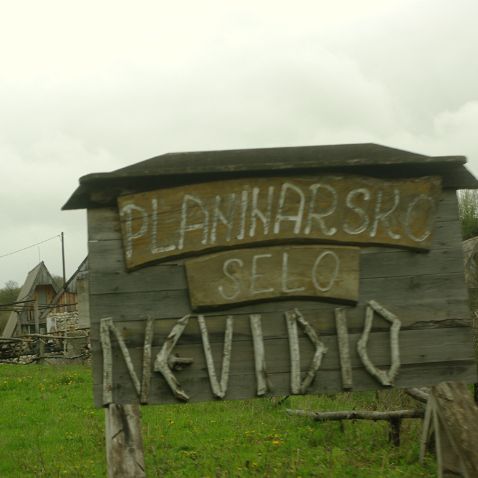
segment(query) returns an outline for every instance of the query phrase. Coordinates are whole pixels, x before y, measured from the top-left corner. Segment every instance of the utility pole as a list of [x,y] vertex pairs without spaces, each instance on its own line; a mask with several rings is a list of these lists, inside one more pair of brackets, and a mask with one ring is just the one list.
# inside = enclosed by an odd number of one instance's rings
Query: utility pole
[[61,232],[61,240],[62,258],[62,262],[63,280],[63,287],[66,283],[66,279],[65,264],[65,260],[64,241],[64,232]]

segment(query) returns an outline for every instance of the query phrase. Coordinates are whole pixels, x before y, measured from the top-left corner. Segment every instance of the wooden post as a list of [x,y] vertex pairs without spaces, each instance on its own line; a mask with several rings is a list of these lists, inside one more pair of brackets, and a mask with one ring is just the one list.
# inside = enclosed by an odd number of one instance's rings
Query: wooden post
[[389,420],[390,426],[389,440],[394,446],[399,447],[400,445],[400,438],[401,418],[399,417],[394,417]]
[[428,402],[421,443],[420,459],[423,460],[430,438],[434,433],[438,470],[438,478],[456,477],[469,478],[474,478],[478,476],[478,450],[477,446],[478,440],[478,410],[465,383],[445,382],[431,388],[430,398]]
[[38,300],[35,300],[34,303],[34,315],[35,329],[35,333],[38,334],[40,333],[39,316],[39,309]]
[[120,405],[112,403],[105,410],[106,449],[108,473],[108,478],[141,478],[145,477],[144,457],[141,429],[140,410],[139,405]]
[[[39,307],[38,300],[35,300],[33,306],[34,304],[34,315],[35,329],[35,333],[38,334],[40,333],[39,316]],[[41,339],[38,339],[38,341],[35,346],[35,353],[39,355],[40,355],[41,351],[40,350],[40,345]]]

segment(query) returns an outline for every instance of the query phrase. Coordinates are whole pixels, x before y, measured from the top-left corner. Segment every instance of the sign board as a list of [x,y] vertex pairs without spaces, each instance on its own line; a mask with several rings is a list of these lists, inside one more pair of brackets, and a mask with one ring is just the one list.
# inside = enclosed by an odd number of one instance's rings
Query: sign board
[[[159,157],[113,173],[84,180],[73,204],[84,200],[88,206],[89,282],[95,401],[99,407],[112,403],[173,403],[220,399],[240,399],[268,395],[283,395],[430,385],[445,380],[475,381],[476,375],[467,293],[464,283],[462,250],[455,186],[442,188],[440,183],[464,185],[462,159],[424,157],[379,147],[360,170],[361,145],[353,145],[342,163],[336,154],[340,147],[312,148],[319,159],[314,167],[307,148],[296,149],[307,169],[294,167],[293,149],[265,151],[263,164],[257,152],[213,153],[201,167],[188,165],[188,152],[174,158],[177,164]],[[238,158],[252,166],[237,178]],[[281,176],[267,174],[275,156]]]
[[286,299],[291,297],[340,299],[344,301],[356,302],[358,298],[359,276],[359,247],[307,246],[280,246],[242,249],[207,255],[185,261],[190,301],[193,309],[230,305],[268,300]]
[[330,241],[342,243],[395,245],[423,249],[430,249],[434,215],[440,191],[440,178],[434,177],[390,181],[354,176],[305,176],[293,177],[253,178],[202,183],[118,197],[126,264],[129,269],[154,261],[225,248],[262,244],[313,241]]

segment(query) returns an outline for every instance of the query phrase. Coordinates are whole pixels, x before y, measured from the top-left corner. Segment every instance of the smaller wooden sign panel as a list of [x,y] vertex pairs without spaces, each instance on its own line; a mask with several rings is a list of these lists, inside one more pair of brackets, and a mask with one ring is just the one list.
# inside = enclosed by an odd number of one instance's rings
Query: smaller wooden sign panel
[[325,298],[348,302],[357,302],[359,292],[359,248],[355,247],[313,246],[282,246],[241,249],[208,255],[185,261],[190,301],[193,309],[226,306],[241,303],[247,303],[293,297],[316,298]]

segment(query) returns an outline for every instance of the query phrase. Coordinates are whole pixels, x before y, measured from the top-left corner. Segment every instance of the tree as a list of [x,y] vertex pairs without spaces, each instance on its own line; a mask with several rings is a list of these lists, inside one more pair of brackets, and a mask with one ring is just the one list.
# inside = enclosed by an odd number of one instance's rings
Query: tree
[[5,283],[4,288],[0,289],[0,304],[7,304],[12,303],[16,301],[20,290],[18,283],[12,280],[10,280]]
[[[10,304],[16,301],[19,293],[20,292],[20,288],[17,282],[10,280],[5,283],[4,288],[0,289],[0,306],[3,304]],[[11,308],[0,308],[0,335],[1,335],[6,324],[10,314]]]
[[463,240],[478,236],[478,190],[462,190],[458,192],[458,199],[459,215],[461,223]]

